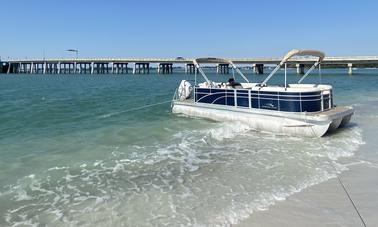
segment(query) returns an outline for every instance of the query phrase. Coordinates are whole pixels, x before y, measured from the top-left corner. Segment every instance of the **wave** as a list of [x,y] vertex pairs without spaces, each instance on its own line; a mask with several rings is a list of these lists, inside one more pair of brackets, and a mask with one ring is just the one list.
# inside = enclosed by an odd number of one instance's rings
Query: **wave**
[[363,142],[360,128],[353,127],[330,136],[318,139],[290,137],[252,131],[248,126],[236,122],[232,123],[212,124],[209,128],[175,131],[167,142],[151,144],[143,146],[130,145],[126,147],[113,147],[112,155],[108,159],[91,161],[68,166],[58,166],[52,167],[39,174],[32,174],[21,179],[0,193],[3,213],[0,223],[11,226],[24,225],[79,225],[83,226],[104,225],[146,225],[150,224],[183,225],[213,225],[225,226],[238,223],[256,211],[267,209],[278,201],[284,200],[289,196],[306,188],[334,177],[340,172],[347,170],[347,166],[338,164],[338,159],[352,156]]

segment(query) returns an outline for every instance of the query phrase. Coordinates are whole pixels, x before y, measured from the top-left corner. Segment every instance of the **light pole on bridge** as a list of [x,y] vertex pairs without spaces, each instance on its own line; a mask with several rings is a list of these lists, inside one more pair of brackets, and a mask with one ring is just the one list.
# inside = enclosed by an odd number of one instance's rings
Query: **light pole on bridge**
[[66,51],[71,52],[75,52],[76,54],[76,59],[78,59],[79,50],[75,49],[69,49]]

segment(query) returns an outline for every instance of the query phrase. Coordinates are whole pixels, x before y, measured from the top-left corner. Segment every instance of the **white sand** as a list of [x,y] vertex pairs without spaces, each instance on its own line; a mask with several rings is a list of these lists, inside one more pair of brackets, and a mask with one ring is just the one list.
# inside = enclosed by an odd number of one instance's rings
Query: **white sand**
[[[337,179],[333,179],[305,190],[288,198],[286,201],[278,202],[266,211],[254,212],[249,219],[243,221],[239,226],[363,226],[357,214],[349,200],[339,184]],[[354,166],[349,168],[351,170],[340,175],[345,186],[348,190],[367,226],[378,226],[378,169],[374,168],[358,166]]]
[[[363,226],[363,225],[347,196],[336,178],[306,189],[299,193],[289,197],[284,201],[278,202],[265,211],[259,211],[254,213],[247,219],[241,222],[238,226],[319,226]],[[368,123],[364,125],[364,140],[366,144],[361,146],[354,157],[347,161],[355,161],[361,163],[348,166],[349,170],[339,175],[341,179],[360,212],[360,213],[368,227],[378,226],[378,144],[375,131],[377,128],[377,124],[369,125]]]

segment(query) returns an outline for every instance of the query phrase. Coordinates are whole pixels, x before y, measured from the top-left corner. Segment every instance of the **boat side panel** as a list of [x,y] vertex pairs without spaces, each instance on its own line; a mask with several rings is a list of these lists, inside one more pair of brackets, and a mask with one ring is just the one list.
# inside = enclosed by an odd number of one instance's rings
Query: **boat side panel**
[[249,105],[249,100],[248,95],[249,97],[249,92],[246,90],[237,90],[237,106],[240,107],[249,107],[250,103]]
[[[245,108],[248,107],[259,109],[274,110],[288,112],[317,112],[322,110],[322,95],[320,91],[314,92],[276,92],[248,90],[233,89],[201,88],[195,88],[195,102],[241,107]],[[324,110],[329,109],[332,105],[332,99],[330,94],[323,95],[323,104]],[[250,99],[248,98],[250,93]]]
[[259,95],[260,105],[260,109],[277,110],[279,110],[279,105],[278,92],[260,92]]

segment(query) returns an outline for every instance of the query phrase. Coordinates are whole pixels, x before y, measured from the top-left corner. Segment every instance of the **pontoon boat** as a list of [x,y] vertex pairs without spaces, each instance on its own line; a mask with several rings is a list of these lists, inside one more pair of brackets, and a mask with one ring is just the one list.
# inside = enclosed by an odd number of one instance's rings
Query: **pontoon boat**
[[[351,107],[336,107],[333,102],[333,94],[331,85],[316,84],[302,84],[302,82],[309,74],[313,70],[320,65],[325,56],[322,52],[311,50],[292,50],[287,54],[277,66],[262,83],[251,83],[247,78],[235,65],[232,61],[226,59],[212,58],[200,58],[193,61],[196,68],[195,86],[192,86],[189,81],[183,80],[176,91],[172,103],[172,112],[194,117],[206,118],[218,121],[237,121],[248,125],[256,130],[290,135],[312,137],[322,137],[327,131],[332,131],[344,126],[349,122],[354,111]],[[210,81],[204,72],[200,65],[201,63],[212,64],[218,63],[229,64],[245,81],[245,83],[237,83],[232,79],[226,83]],[[311,67],[296,84],[287,84],[287,63],[295,56],[312,56],[316,57],[315,63]],[[268,82],[281,67],[285,67],[285,81],[283,86],[267,85]],[[201,74],[205,81],[197,84],[197,70]]]

